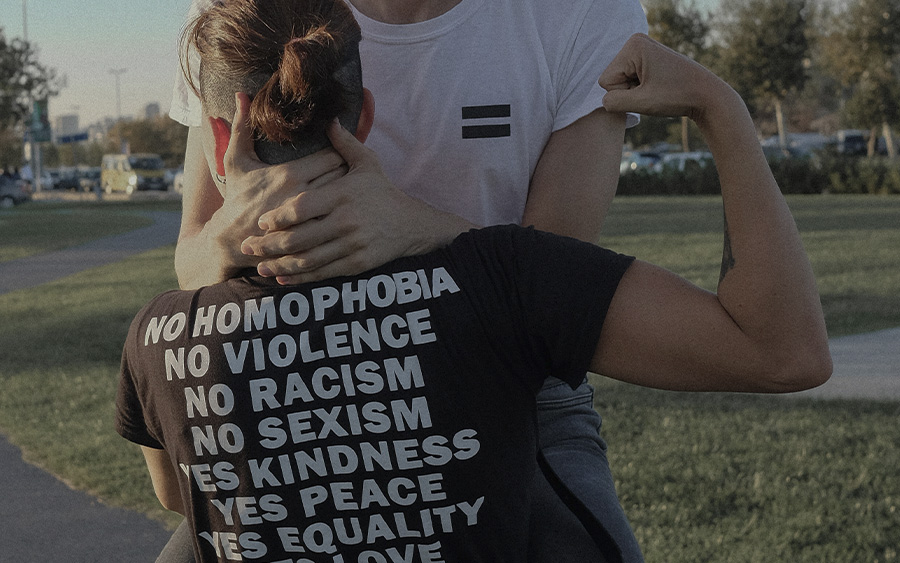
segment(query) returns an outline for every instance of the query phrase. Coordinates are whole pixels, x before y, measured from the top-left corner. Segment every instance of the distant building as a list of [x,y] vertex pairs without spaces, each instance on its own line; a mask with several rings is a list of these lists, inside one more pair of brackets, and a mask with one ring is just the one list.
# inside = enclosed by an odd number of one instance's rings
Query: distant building
[[155,102],[145,105],[145,119],[153,119],[161,115],[161,111],[160,104]]
[[53,127],[53,132],[57,137],[62,136],[72,135],[79,132],[79,116],[75,114],[58,115],[54,120]]

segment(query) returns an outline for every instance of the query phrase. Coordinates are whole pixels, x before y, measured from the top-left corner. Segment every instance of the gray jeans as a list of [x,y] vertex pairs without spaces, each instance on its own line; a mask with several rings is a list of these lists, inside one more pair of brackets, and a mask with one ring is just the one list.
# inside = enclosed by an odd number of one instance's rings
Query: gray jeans
[[[545,527],[547,533],[531,533],[531,540],[534,546],[531,560],[537,562],[566,561],[600,561],[632,563],[643,563],[643,557],[628,520],[619,502],[606,454],[607,446],[599,434],[602,419],[593,408],[593,388],[584,381],[576,390],[557,378],[549,378],[538,395],[537,410],[540,455],[539,474],[535,478],[536,499],[532,513]],[[543,480],[547,481],[555,495],[547,494]],[[602,556],[595,554],[597,548]]]
[[[529,561],[535,563],[581,562],[602,563],[643,563],[643,557],[628,521],[619,503],[606,454],[606,445],[599,435],[601,419],[592,406],[593,390],[585,381],[575,391],[561,380],[550,378],[538,395],[538,416],[540,463],[533,481],[534,500],[530,526]],[[159,557],[156,563],[194,563],[191,534],[186,522],[182,522]]]

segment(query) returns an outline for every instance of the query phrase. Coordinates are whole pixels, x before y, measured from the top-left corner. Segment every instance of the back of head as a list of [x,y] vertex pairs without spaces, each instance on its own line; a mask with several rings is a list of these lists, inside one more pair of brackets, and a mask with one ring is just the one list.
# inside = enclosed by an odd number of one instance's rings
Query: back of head
[[[196,91],[209,115],[231,121],[235,112],[234,92],[246,92],[251,98],[250,123],[257,136],[256,151],[262,161],[272,164],[298,158],[330,145],[324,129],[337,116],[345,128],[355,132],[363,99],[358,46],[361,37],[359,26],[343,0],[219,0],[189,25],[182,39],[182,65],[189,84]],[[200,58],[198,80],[193,79],[187,54],[193,48]]]

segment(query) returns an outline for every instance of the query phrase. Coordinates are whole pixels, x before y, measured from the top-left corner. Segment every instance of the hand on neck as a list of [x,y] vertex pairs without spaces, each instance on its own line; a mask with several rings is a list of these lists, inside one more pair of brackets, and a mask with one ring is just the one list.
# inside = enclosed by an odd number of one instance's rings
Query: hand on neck
[[367,17],[388,24],[409,24],[422,22],[439,17],[450,10],[463,0],[349,0],[352,5]]

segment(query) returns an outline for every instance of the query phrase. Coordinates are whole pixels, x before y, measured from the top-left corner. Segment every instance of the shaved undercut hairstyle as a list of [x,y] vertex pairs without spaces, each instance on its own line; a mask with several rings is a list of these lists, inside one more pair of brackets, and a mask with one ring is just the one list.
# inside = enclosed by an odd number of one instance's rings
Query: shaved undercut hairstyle
[[[210,116],[222,118],[230,123],[235,113],[235,92],[245,92],[251,97],[249,120],[255,135],[255,150],[262,161],[273,164],[299,158],[331,145],[325,133],[327,125],[337,117],[346,129],[355,132],[363,102],[359,44],[361,32],[351,10],[342,0],[219,0],[189,24],[181,39],[181,65],[188,83],[198,96]],[[193,78],[189,53],[192,49],[199,57],[198,79]]]

